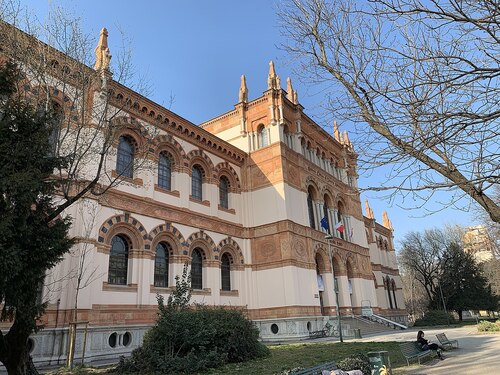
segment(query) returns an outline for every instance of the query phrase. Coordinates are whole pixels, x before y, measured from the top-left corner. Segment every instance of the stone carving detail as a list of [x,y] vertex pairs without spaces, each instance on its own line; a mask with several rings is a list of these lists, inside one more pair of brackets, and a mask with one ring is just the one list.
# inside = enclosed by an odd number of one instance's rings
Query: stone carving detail
[[298,259],[306,259],[307,257],[307,250],[305,245],[302,241],[298,240],[300,241],[295,241],[294,246],[295,253]]
[[275,247],[273,243],[272,242],[268,242],[264,244],[263,244],[261,252],[264,259],[265,258],[272,258],[275,252]]

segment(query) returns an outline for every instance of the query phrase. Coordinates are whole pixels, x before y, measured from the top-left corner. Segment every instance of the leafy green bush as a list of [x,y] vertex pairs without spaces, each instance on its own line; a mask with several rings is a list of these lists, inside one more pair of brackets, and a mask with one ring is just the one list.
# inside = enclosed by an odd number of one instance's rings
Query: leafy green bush
[[[455,323],[455,319],[451,313],[446,314],[443,310],[430,310],[425,313],[425,316],[415,321],[414,326],[418,327],[419,326],[429,326],[444,325],[448,324],[448,319],[451,325]],[[448,318],[447,317],[448,314]]]
[[356,370],[361,370],[364,375],[371,375],[371,368],[370,364],[369,359],[366,355],[358,353],[360,354],[354,354],[347,357],[337,363],[337,367],[345,371]]
[[186,266],[181,280],[176,276],[176,290],[169,299],[166,307],[162,296],[157,296],[159,307],[159,317],[154,327],[147,332],[144,338],[143,346],[133,351],[130,358],[121,360],[116,370],[119,373],[186,373],[190,374],[202,371],[208,368],[217,368],[227,363],[240,362],[269,355],[269,349],[258,341],[259,335],[258,329],[239,310],[226,310],[220,307],[194,306],[189,306],[190,290],[187,286],[190,282]]
[[477,325],[477,328],[479,332],[499,332],[500,330],[500,322],[498,319],[496,322],[482,321]]

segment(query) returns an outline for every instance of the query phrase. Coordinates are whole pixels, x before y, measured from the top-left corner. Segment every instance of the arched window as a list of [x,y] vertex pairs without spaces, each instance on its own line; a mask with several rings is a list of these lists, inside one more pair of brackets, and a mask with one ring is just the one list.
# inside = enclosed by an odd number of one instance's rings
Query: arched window
[[132,178],[133,176],[133,170],[134,150],[132,142],[128,138],[124,136],[120,136],[119,141],[117,153],[117,157],[116,172],[120,175]]
[[307,200],[308,212],[310,224],[311,229],[312,228],[316,228],[315,224],[314,211],[313,193],[311,187],[309,187],[308,191]]
[[202,275],[202,255],[200,249],[197,248],[192,251],[191,272],[191,285],[192,289],[197,289],[199,290],[203,288]]
[[155,264],[154,273],[154,286],[159,287],[168,287],[168,277],[169,257],[169,253],[171,249],[170,245],[166,243],[161,243],[156,244]]
[[389,301],[390,309],[393,309],[393,305],[391,293],[391,285],[389,276],[387,276],[385,284],[387,284],[386,285],[388,296]]
[[231,289],[230,267],[230,258],[228,254],[224,253],[221,258],[221,272],[222,290],[225,291],[230,291]]
[[[329,228],[325,230],[328,231],[326,232],[331,233],[331,228],[329,214],[329,198],[326,194],[324,197],[323,215],[323,219],[321,220],[326,220],[326,227]],[[321,226],[324,227],[324,225]]]
[[158,185],[159,187],[167,190],[171,190],[171,184],[172,164],[172,160],[169,154],[165,152],[161,152],[159,156],[158,171]]
[[229,207],[229,190],[230,186],[228,178],[224,176],[223,175],[220,179],[219,184],[219,190],[220,206],[226,209],[230,208]]
[[264,125],[260,125],[258,128],[257,132],[258,138],[258,144],[259,148],[267,146],[269,142],[268,139],[268,135],[267,130]]
[[64,117],[64,113],[61,106],[57,102],[52,102],[52,109],[50,121],[49,125],[50,127],[50,132],[48,142],[49,140],[50,152],[51,155],[57,155],[58,151],[58,145],[62,122]]
[[192,190],[191,194],[194,199],[201,200],[203,199],[202,187],[203,179],[203,173],[202,168],[198,165],[194,165],[192,168]]
[[394,307],[397,309],[398,308],[397,305],[397,301],[395,293],[396,289],[396,287],[394,279],[392,279],[391,283],[392,289],[391,287],[392,291],[394,303]]
[[349,294],[350,298],[351,306],[353,306],[353,296],[354,290],[353,292],[354,274],[352,265],[350,261],[348,261],[347,264],[347,270],[348,286]]
[[285,144],[289,147],[293,149],[293,135],[291,134],[287,125],[284,125],[283,131]]
[[337,218],[337,222],[335,226],[337,229],[338,234],[339,232],[340,238],[345,239],[345,235],[344,234],[346,229],[344,226],[343,215],[344,211],[343,206],[341,202],[338,203]]
[[127,283],[128,260],[129,246],[128,241],[123,237],[118,235],[113,237],[111,243],[111,247],[109,259],[108,278],[108,284],[122,285],[126,285]]

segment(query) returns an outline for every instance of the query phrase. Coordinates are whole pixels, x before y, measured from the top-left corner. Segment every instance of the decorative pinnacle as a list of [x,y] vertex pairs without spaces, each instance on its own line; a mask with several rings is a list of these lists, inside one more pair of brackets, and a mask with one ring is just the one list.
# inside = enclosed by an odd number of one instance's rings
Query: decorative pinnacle
[[280,89],[280,80],[278,75],[276,74],[274,65],[273,61],[270,61],[269,65],[270,65],[269,69],[268,78],[268,89]]
[[292,82],[290,77],[288,77],[287,80],[287,95],[290,100],[293,101],[293,91]]
[[344,130],[344,144],[349,145],[350,145],[350,140],[349,142],[348,134],[347,130]]
[[242,75],[241,78],[241,82],[239,92],[239,103],[244,102],[244,103],[248,102],[248,91],[246,83],[246,79],[245,75]]
[[372,210],[369,205],[368,199],[365,198],[365,205],[366,217],[370,219],[374,219],[373,211]]
[[335,140],[338,140],[336,141],[341,142],[341,135],[336,121],[334,121],[334,126],[333,124],[334,130],[334,136]]
[[390,220],[386,211],[384,211],[382,215],[382,222],[383,226],[391,230],[393,230],[392,222]]
[[109,70],[110,61],[112,56],[108,47],[107,39],[108,37],[108,32],[106,28],[103,28],[100,33],[99,41],[95,50],[96,62],[95,60],[94,70],[99,70],[103,69],[105,70]]

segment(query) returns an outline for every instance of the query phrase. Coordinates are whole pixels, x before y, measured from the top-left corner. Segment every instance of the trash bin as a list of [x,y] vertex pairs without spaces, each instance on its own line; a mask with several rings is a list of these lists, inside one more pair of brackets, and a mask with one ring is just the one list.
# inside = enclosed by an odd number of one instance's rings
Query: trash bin
[[362,338],[360,329],[354,329],[354,338]]
[[392,370],[390,362],[389,355],[387,351],[380,351],[376,352],[368,352],[367,355],[369,359],[371,367],[371,375],[392,375]]

